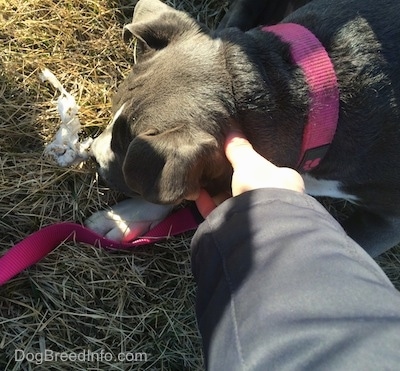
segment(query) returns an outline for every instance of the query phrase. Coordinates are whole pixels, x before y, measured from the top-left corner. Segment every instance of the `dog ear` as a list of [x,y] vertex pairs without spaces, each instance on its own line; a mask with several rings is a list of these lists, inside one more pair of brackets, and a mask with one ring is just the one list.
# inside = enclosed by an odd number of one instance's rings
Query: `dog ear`
[[187,31],[199,31],[200,27],[189,15],[181,11],[178,11],[158,0],[140,0],[135,7],[133,18],[131,23],[124,26],[123,33],[123,39],[127,43],[133,36],[139,41],[142,51],[155,50],[159,50],[165,47],[174,40],[174,38],[182,36]]
[[140,194],[147,200],[154,203],[169,204],[176,204],[185,199],[195,198],[202,186],[202,178],[209,179],[219,175],[221,171],[223,158],[216,139],[210,135],[202,132],[195,135],[185,135],[180,128],[158,134],[148,133],[137,136],[130,144],[123,165],[123,172],[125,181],[129,188]]

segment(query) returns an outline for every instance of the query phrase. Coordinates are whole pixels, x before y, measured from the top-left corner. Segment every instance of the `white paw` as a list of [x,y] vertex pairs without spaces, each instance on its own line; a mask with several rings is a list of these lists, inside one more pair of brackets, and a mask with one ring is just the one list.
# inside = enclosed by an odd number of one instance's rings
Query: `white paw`
[[117,241],[121,241],[129,236],[130,239],[141,236],[164,219],[171,211],[174,206],[168,205],[159,205],[146,202],[142,197],[138,196],[123,201],[115,205],[111,208],[107,210],[102,210],[95,213],[85,221],[85,225],[96,232],[110,239]]

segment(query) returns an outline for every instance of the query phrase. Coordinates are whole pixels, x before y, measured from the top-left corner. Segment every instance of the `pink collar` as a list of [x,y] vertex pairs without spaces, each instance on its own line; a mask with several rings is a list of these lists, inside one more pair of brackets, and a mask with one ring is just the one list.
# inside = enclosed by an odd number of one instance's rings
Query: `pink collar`
[[268,32],[272,32],[281,38],[281,40],[290,44],[291,52],[293,61],[302,69],[309,87],[310,97],[310,103],[309,116],[303,132],[303,140],[297,168],[302,171],[309,171],[317,166],[328,150],[329,146],[333,139],[336,130],[339,112],[339,90],[336,76],[333,65],[324,47],[312,32],[300,25],[292,23],[283,23],[272,26],[263,27],[262,30]]

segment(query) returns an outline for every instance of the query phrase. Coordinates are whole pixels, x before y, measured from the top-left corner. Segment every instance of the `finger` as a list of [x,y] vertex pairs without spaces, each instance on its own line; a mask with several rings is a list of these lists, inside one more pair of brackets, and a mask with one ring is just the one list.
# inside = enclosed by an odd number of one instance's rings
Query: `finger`
[[199,197],[195,200],[198,209],[203,218],[206,218],[211,212],[213,210],[217,207],[210,195],[203,189],[201,189],[200,192]]
[[228,134],[225,144],[225,152],[228,159],[231,163],[234,169],[240,164],[248,164],[250,158],[256,154],[251,144],[250,143],[241,132],[234,131]]

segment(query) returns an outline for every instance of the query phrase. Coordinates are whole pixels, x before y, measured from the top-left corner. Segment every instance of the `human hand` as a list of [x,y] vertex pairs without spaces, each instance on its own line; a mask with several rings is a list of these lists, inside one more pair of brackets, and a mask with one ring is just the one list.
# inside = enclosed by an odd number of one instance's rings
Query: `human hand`
[[304,191],[304,183],[302,178],[298,172],[290,168],[276,166],[256,152],[250,143],[241,132],[231,132],[228,136],[225,145],[225,152],[228,159],[231,163],[234,170],[232,178],[232,195],[236,196],[248,191],[261,188],[276,188],[287,189],[303,193]]
[[[225,153],[233,168],[232,185],[232,195],[236,196],[248,191],[261,188],[278,188],[291,190],[304,193],[304,183],[302,178],[298,172],[290,168],[278,167],[257,153],[241,132],[235,131],[229,134],[225,143]],[[211,198],[205,190],[202,190],[196,202],[198,208],[201,214],[205,217],[219,204],[228,197],[221,195],[217,198]]]

